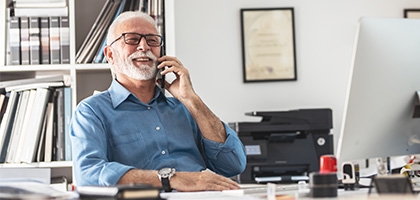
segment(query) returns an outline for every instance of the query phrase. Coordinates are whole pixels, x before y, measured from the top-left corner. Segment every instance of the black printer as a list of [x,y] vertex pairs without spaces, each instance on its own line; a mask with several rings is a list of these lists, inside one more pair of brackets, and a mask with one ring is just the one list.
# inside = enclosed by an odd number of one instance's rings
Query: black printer
[[280,111],[258,112],[245,113],[246,115],[263,117],[260,122],[238,122],[229,124],[237,133],[245,148],[247,156],[247,163],[245,171],[236,177],[238,183],[255,183],[278,182],[297,182],[301,180],[309,180],[309,172],[319,171],[319,158],[323,155],[333,154],[333,137],[331,133],[332,125],[332,109],[298,109],[300,110]]

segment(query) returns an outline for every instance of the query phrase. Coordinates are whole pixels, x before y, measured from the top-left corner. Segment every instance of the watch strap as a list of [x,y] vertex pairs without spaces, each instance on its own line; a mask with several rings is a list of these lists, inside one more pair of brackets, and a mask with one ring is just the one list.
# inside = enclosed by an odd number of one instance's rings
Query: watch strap
[[161,178],[161,180],[162,186],[165,192],[170,192],[172,191],[172,187],[171,189],[169,178]]

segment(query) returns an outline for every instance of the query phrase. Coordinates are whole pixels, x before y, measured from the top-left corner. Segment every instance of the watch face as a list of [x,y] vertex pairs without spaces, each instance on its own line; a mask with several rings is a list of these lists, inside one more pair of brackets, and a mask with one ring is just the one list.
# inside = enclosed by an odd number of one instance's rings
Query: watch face
[[171,174],[172,176],[173,170],[172,168],[163,168],[158,171],[160,172],[158,172],[161,177],[162,178],[166,178],[170,176]]
[[160,170],[159,173],[162,174],[169,174],[171,172],[171,168],[164,168]]

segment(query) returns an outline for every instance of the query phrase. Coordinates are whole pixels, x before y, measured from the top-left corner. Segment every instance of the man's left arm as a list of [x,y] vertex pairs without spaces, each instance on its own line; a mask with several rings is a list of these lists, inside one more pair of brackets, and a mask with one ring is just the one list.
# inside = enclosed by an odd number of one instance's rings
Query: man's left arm
[[175,73],[176,79],[171,83],[165,84],[165,88],[176,98],[181,101],[190,113],[196,122],[201,133],[204,138],[204,150],[214,168],[213,170],[226,176],[236,175],[240,173],[245,169],[246,161],[245,151],[242,144],[234,131],[221,121],[206,105],[193,89],[190,77],[189,72],[177,58],[168,56],[163,56],[157,60],[161,63],[157,66],[159,70],[163,68],[162,75],[169,73]]
[[203,140],[204,152],[209,160],[207,161],[210,169],[220,174],[227,176],[227,177],[236,175],[240,173],[245,169],[246,163],[246,156],[244,148],[235,131],[230,128],[227,124],[222,122],[204,103],[198,96],[197,96],[187,103],[185,101],[184,104],[187,108],[195,120],[204,139]]
[[211,140],[215,142],[224,143],[227,138],[226,129],[224,125],[220,120],[203,102],[198,95],[194,95],[192,98],[183,101],[183,103],[189,111],[197,123],[200,130],[204,138]]

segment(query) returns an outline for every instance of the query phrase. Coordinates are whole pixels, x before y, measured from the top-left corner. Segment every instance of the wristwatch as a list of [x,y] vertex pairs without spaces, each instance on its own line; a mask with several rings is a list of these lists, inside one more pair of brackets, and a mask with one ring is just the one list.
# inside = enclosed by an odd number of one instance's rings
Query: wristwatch
[[164,192],[171,192],[172,190],[171,186],[170,185],[170,181],[169,181],[171,177],[175,175],[175,168],[163,168],[158,171],[158,176],[161,181],[163,189],[166,191]]

